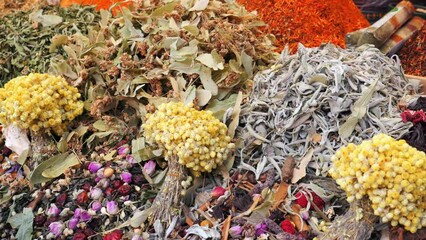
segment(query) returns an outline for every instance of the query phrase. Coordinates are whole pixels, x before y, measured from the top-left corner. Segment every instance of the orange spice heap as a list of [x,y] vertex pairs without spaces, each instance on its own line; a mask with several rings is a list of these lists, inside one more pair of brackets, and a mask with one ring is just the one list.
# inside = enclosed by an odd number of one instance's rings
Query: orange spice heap
[[291,51],[295,52],[298,42],[302,43],[308,47],[316,47],[324,43],[332,43],[344,47],[345,45],[345,34],[365,27],[369,26],[368,22],[353,2],[352,0],[257,0],[236,0],[241,4],[249,11],[257,11],[260,17],[268,26],[265,30],[275,35],[277,39],[277,44],[281,49],[288,43]]
[[422,76],[426,77],[426,25],[424,25],[422,29],[408,40],[404,45],[399,54],[401,61],[401,63],[405,73],[418,76]]
[[126,7],[130,6],[131,2],[130,1],[120,0],[61,0],[60,5],[62,7],[66,7],[70,6],[74,4],[85,5],[96,5],[96,10],[104,9],[107,10],[114,4],[118,2],[121,2],[117,6],[113,8],[113,10],[114,16],[122,7]]

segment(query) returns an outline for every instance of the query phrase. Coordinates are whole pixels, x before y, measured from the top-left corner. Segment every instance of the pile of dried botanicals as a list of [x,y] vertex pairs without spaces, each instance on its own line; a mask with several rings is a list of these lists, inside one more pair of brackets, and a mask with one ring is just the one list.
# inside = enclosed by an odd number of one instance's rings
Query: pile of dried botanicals
[[344,47],[345,45],[345,34],[368,26],[370,25],[359,10],[351,0],[307,0],[303,1],[283,0],[271,0],[267,1],[259,0],[236,0],[246,7],[250,12],[256,10],[260,16],[260,18],[268,24],[268,28],[276,37],[282,49],[288,43],[292,52],[296,52],[299,41],[308,47],[316,47],[323,43],[332,43]]
[[72,7],[64,9],[47,6],[33,12],[34,11],[18,12],[9,14],[0,19],[0,86],[12,79],[20,75],[26,75],[32,72],[38,72],[45,73],[49,70],[50,61],[55,57],[59,55],[66,55],[63,50],[56,50],[56,45],[64,43],[68,41],[66,36],[78,33],[87,35],[89,27],[98,24],[99,14],[95,11],[93,7]]
[[401,114],[401,118],[402,118],[404,122],[412,122],[414,126],[401,138],[407,141],[407,143],[421,151],[426,152],[426,97],[420,97],[409,105],[407,110],[406,110]]
[[[143,5],[133,11],[124,8],[121,17],[114,17],[106,11],[101,10],[102,19],[99,23],[99,27],[90,30],[88,36],[76,33],[61,49],[67,52],[67,57],[53,64],[56,73],[74,81],[74,85],[84,87],[86,82],[92,84],[96,89],[116,98],[131,97],[142,98],[155,105],[165,102],[166,97],[175,97],[193,101],[199,106],[204,106],[212,99],[223,99],[231,92],[244,87],[261,66],[266,66],[277,60],[274,48],[266,35],[261,34],[257,26],[259,22],[256,15],[250,14],[232,3],[221,1],[208,1],[204,4],[192,4],[187,1],[174,1],[167,3],[160,1],[154,1],[150,4]],[[90,94],[89,102],[95,102],[97,98]]]
[[[254,89],[249,102],[243,107],[242,121],[245,125],[242,136],[245,143],[242,159],[250,159],[249,165],[265,166],[265,170],[274,167],[280,172],[279,165],[285,162],[286,156],[292,156],[298,159],[303,158],[305,162],[313,161],[310,166],[316,169],[316,173],[325,175],[329,167],[331,156],[343,145],[349,142],[358,143],[365,139],[369,139],[376,134],[381,132],[397,138],[405,134],[412,125],[411,123],[403,123],[396,107],[399,99],[414,87],[405,80],[398,63],[382,54],[379,50],[368,45],[354,49],[345,50],[330,44],[315,48],[307,48],[300,46],[297,54],[289,55],[287,51],[283,52],[282,58],[270,69],[256,75]],[[243,163],[242,168],[247,165]]]
[[417,76],[426,76],[426,24],[420,31],[405,43],[399,54],[403,68],[405,73]]

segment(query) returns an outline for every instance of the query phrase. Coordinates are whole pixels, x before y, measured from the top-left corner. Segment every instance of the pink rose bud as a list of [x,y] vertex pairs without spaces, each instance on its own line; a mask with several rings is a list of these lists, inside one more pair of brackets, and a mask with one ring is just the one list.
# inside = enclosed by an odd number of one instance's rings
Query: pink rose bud
[[126,156],[126,161],[127,159],[128,163],[133,164],[137,163],[136,162],[133,157],[133,156],[129,154],[129,155]]
[[74,230],[77,226],[78,222],[79,224],[79,219],[74,217],[70,219],[68,223],[68,228],[72,229]]
[[91,215],[86,211],[84,209],[81,213],[80,218],[81,221],[85,222],[90,220],[91,219]]
[[96,212],[100,210],[102,208],[102,204],[98,201],[96,201],[92,203],[91,208],[93,210]]
[[108,201],[106,205],[106,209],[107,213],[112,215],[117,214],[119,210],[118,207],[117,203],[114,201]]
[[122,174],[121,172],[120,178],[121,176],[121,180],[127,183],[131,183],[132,179],[132,174],[128,172],[123,172]]
[[148,175],[152,175],[155,171],[156,166],[156,162],[152,160],[148,161],[146,164],[145,162],[144,169]]
[[74,218],[75,218],[79,219],[83,210],[81,208],[77,208],[74,212]]
[[56,207],[56,205],[55,204],[51,204],[49,210],[48,208],[47,215],[50,216],[56,216],[60,214],[60,209]]
[[102,166],[100,163],[95,162],[91,162],[88,167],[88,170],[92,173],[96,173],[100,168],[101,170]]
[[216,186],[218,187],[215,187],[211,193],[211,197],[214,198],[218,198],[223,195],[225,194],[226,190],[226,189],[220,186]]
[[309,220],[310,216],[309,215],[309,211],[307,210],[305,210],[301,212],[301,214],[302,218],[306,221]]
[[98,200],[101,196],[102,198],[103,193],[101,189],[99,188],[92,188],[90,191],[90,195],[89,193],[90,198],[94,199],[92,200]]
[[243,229],[241,226],[235,225],[237,226],[234,226],[230,227],[229,232],[230,236],[233,238],[239,238],[237,237],[241,236]]
[[130,154],[130,149],[128,145],[126,144],[121,146],[117,149],[118,155],[119,155],[123,156],[128,154],[129,152]]
[[50,222],[49,228],[50,232],[56,236],[59,236],[62,232],[64,227],[62,223],[60,222],[52,222],[51,224]]

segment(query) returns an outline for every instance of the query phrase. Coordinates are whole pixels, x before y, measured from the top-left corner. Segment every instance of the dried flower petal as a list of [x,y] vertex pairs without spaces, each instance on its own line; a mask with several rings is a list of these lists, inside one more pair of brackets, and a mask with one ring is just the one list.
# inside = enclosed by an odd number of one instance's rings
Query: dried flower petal
[[130,183],[132,180],[132,174],[128,172],[122,172],[120,176],[123,181],[127,183]]
[[68,228],[73,229],[75,229],[76,228],[78,223],[79,223],[79,219],[74,217],[70,219],[68,223]]
[[88,167],[88,170],[92,173],[96,173],[100,168],[101,170],[102,165],[99,163],[95,162],[91,162]]
[[219,198],[221,196],[225,194],[226,190],[226,189],[220,186],[216,186],[218,187],[215,187],[211,193],[212,198]]
[[155,171],[156,166],[156,162],[152,160],[149,160],[146,164],[145,162],[144,169],[148,175],[152,175]]
[[240,236],[241,236],[243,229],[241,226],[235,225],[237,226],[234,226],[230,227],[229,232],[229,233],[232,238],[236,238]]
[[60,210],[55,204],[51,204],[49,209],[48,210],[46,214],[50,217],[51,216],[55,216],[59,215],[60,211]]
[[49,231],[56,236],[59,236],[62,232],[64,227],[62,223],[60,222],[54,222],[50,223],[49,227]]
[[90,198],[94,199],[92,200],[98,200],[101,196],[102,198],[103,193],[101,189],[99,188],[93,188],[92,190],[91,188],[90,194]]
[[106,205],[106,210],[108,214],[113,214],[111,215],[117,214],[119,210],[118,207],[117,203],[114,201],[108,201]]
[[92,203],[91,208],[91,209],[95,211],[99,211],[102,207],[102,206],[101,202],[97,201],[96,201]]
[[128,145],[127,144],[125,145],[120,146],[117,150],[118,155],[122,156],[127,155],[130,151],[130,149]]

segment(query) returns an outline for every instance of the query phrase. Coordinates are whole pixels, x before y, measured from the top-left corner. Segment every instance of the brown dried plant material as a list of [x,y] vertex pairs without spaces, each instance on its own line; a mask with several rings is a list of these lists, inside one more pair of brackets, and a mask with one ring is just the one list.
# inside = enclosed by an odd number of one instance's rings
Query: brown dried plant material
[[282,173],[282,181],[284,182],[288,182],[292,179],[293,175],[293,172],[296,165],[296,162],[294,158],[294,157],[289,156],[285,161],[281,169]]

